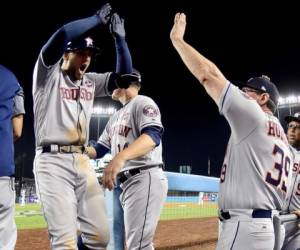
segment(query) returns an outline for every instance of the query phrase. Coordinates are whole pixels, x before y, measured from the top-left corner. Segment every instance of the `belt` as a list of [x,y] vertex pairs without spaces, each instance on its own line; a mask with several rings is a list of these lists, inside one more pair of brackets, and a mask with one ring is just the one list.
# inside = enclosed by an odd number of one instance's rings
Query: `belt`
[[48,146],[42,147],[42,153],[84,153],[85,151],[85,146],[81,145],[55,145],[53,144]]
[[162,168],[163,170],[163,164],[159,165],[157,165],[145,167],[137,168],[124,171],[119,173],[118,176],[117,176],[120,183],[123,183],[129,179],[130,177],[135,176],[135,175],[140,173],[145,170],[158,167],[158,168]]
[[[272,218],[272,210],[255,209],[252,212],[252,218]],[[228,211],[225,212],[223,211],[220,212],[220,216],[219,218],[221,221],[230,219],[231,217],[230,212]]]

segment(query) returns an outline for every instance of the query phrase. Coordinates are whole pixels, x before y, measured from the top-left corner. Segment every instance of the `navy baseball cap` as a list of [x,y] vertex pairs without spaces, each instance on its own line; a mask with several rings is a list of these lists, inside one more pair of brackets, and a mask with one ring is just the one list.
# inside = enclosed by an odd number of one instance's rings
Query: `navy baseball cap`
[[127,88],[132,84],[134,84],[140,87],[141,87],[141,75],[139,71],[135,69],[133,69],[131,73],[127,74],[121,74],[123,75],[116,74],[116,84],[118,88]]
[[121,75],[122,80],[130,82],[137,82],[141,83],[141,75],[139,71],[135,69],[134,70],[133,68],[132,73],[128,74],[125,74]]
[[87,49],[91,49],[94,54],[98,54],[100,53],[100,49],[98,47],[94,46],[94,42],[92,38],[91,37],[87,37],[85,38],[80,38],[73,41],[68,42],[66,46],[65,52],[69,52],[79,50]]
[[292,121],[296,121],[296,122],[300,123],[300,112],[295,113],[293,116],[286,116],[285,119],[286,122],[289,123]]
[[271,99],[277,108],[279,97],[280,97],[279,92],[275,84],[272,82],[271,81],[269,77],[263,75],[259,77],[254,77],[249,79],[246,83],[242,84],[244,87],[248,87],[259,91],[264,93],[268,93]]

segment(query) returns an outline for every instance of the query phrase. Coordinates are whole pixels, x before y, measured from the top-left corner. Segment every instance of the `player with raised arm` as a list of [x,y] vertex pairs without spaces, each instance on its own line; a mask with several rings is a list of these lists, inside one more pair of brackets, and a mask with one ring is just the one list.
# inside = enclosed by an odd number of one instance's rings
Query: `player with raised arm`
[[[48,229],[52,249],[105,249],[109,240],[109,233],[105,202],[103,192],[97,180],[95,172],[89,163],[89,159],[85,153],[85,148],[89,135],[89,125],[92,112],[94,97],[109,96],[117,86],[115,81],[117,74],[123,74],[132,72],[131,57],[125,39],[124,21],[116,13],[111,15],[111,5],[105,4],[97,13],[89,17],[68,23],[57,30],[42,48],[35,66],[33,80],[34,119],[36,142],[36,155],[34,163],[34,171],[37,187]],[[115,41],[117,57],[116,72],[98,73],[86,72],[98,49],[91,38],[86,33],[96,26],[109,24]],[[77,241],[77,229],[80,233]]]
[[293,163],[293,159],[285,133],[278,120],[274,115],[278,102],[279,94],[275,85],[265,76],[251,78],[246,82],[241,90],[226,79],[217,66],[197,51],[184,40],[186,25],[186,17],[184,13],[176,13],[174,23],[170,34],[171,40],[180,57],[191,72],[199,81],[218,106],[221,114],[225,116],[231,128],[231,136],[229,140],[220,176],[219,209],[220,218],[222,222],[222,229],[217,246],[217,250],[253,250],[258,249],[273,250],[275,237],[272,216],[282,210],[291,182],[291,167]]

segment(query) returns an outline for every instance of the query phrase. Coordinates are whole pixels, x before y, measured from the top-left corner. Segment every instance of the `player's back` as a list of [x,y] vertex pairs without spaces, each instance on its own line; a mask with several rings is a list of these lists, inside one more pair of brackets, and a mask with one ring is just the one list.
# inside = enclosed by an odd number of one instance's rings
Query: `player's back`
[[263,112],[255,100],[250,98],[233,85],[229,89],[227,98],[223,97],[224,106],[222,112],[230,124],[232,133],[228,145],[222,169],[220,181],[220,194],[219,205],[221,209],[270,209],[281,210],[283,206],[291,180],[291,169],[293,158],[284,131],[278,119],[271,114]]

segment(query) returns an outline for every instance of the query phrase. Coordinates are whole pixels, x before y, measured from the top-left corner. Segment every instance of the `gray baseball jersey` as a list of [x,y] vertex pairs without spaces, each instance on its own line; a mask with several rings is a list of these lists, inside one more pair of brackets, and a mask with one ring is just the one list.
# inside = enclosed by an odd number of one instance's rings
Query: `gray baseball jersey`
[[[300,173],[299,175],[300,167],[300,151],[297,152],[295,149],[293,149],[295,157],[295,158],[292,170],[292,188],[293,192],[291,193],[290,197],[288,197],[286,206],[285,210],[289,212],[295,211],[296,210],[300,210]],[[292,250],[299,249],[296,247],[300,247],[300,230],[298,224],[300,223],[296,221],[292,221],[284,224],[285,228],[285,237],[284,244],[282,249],[287,250]]]
[[[155,103],[151,98],[142,95],[138,95],[112,116],[107,124],[105,129],[98,142],[111,150],[112,156],[114,156],[134,141],[141,135],[141,130],[146,127],[153,126],[163,127],[161,123],[161,115],[159,109]],[[148,166],[162,164],[162,146],[160,142],[158,146],[145,155],[135,159],[127,161],[125,165],[121,171]]]
[[293,166],[292,171],[292,179],[291,184],[293,189],[292,194],[287,200],[287,207],[288,208],[284,209],[290,212],[297,210],[300,210],[300,173],[299,175],[300,169],[300,151],[297,151],[294,149],[293,148],[295,157]]
[[[127,249],[154,249],[153,244],[153,238],[162,208],[167,195],[168,187],[167,179],[162,169],[158,167],[162,162],[162,142],[146,154],[132,160],[127,161],[121,172],[132,169],[140,168],[139,174],[132,176],[122,183],[121,187],[123,191],[120,198],[124,211],[124,222],[126,234],[126,241]],[[159,109],[153,100],[147,96],[138,95],[112,116],[98,142],[111,150],[113,157],[136,140],[141,134],[142,129],[149,126],[157,126],[163,128],[161,122],[161,115]]]
[[290,169],[293,163],[293,157],[289,147],[285,133],[278,119],[271,114],[263,112],[257,102],[244,93],[238,88],[228,82],[224,89],[219,102],[219,107],[220,113],[224,115],[228,122],[231,128],[231,136],[229,140],[221,172],[220,181],[220,187],[219,208],[224,210],[229,209],[251,209],[282,210],[291,181],[291,173]]
[[48,225],[48,230],[52,249],[77,249],[77,230],[80,229],[82,242],[91,249],[105,249],[109,240],[109,233],[104,194],[98,182],[95,172],[91,166],[87,155],[79,153],[68,153],[42,152],[41,147],[52,144],[61,145],[81,145],[86,144],[89,132],[89,124],[92,111],[94,96],[101,96],[108,95],[107,86],[110,74],[85,73],[81,81],[72,81],[66,73],[61,70],[60,61],[48,68],[43,62],[41,53],[34,68],[33,83],[33,90],[36,144],[37,148],[34,164],[34,171],[37,189],[43,208],[44,215]]
[[35,119],[34,123],[36,139],[36,146],[43,146],[52,144],[67,145],[86,144],[89,134],[89,124],[94,100],[94,96],[100,97],[108,95],[107,88],[110,73],[101,74],[95,73],[88,73],[84,74],[83,79],[75,82],[70,80],[67,74],[62,71],[59,62],[52,66],[48,67],[43,63],[42,54],[40,54],[35,66],[33,78],[33,87],[34,113]]

